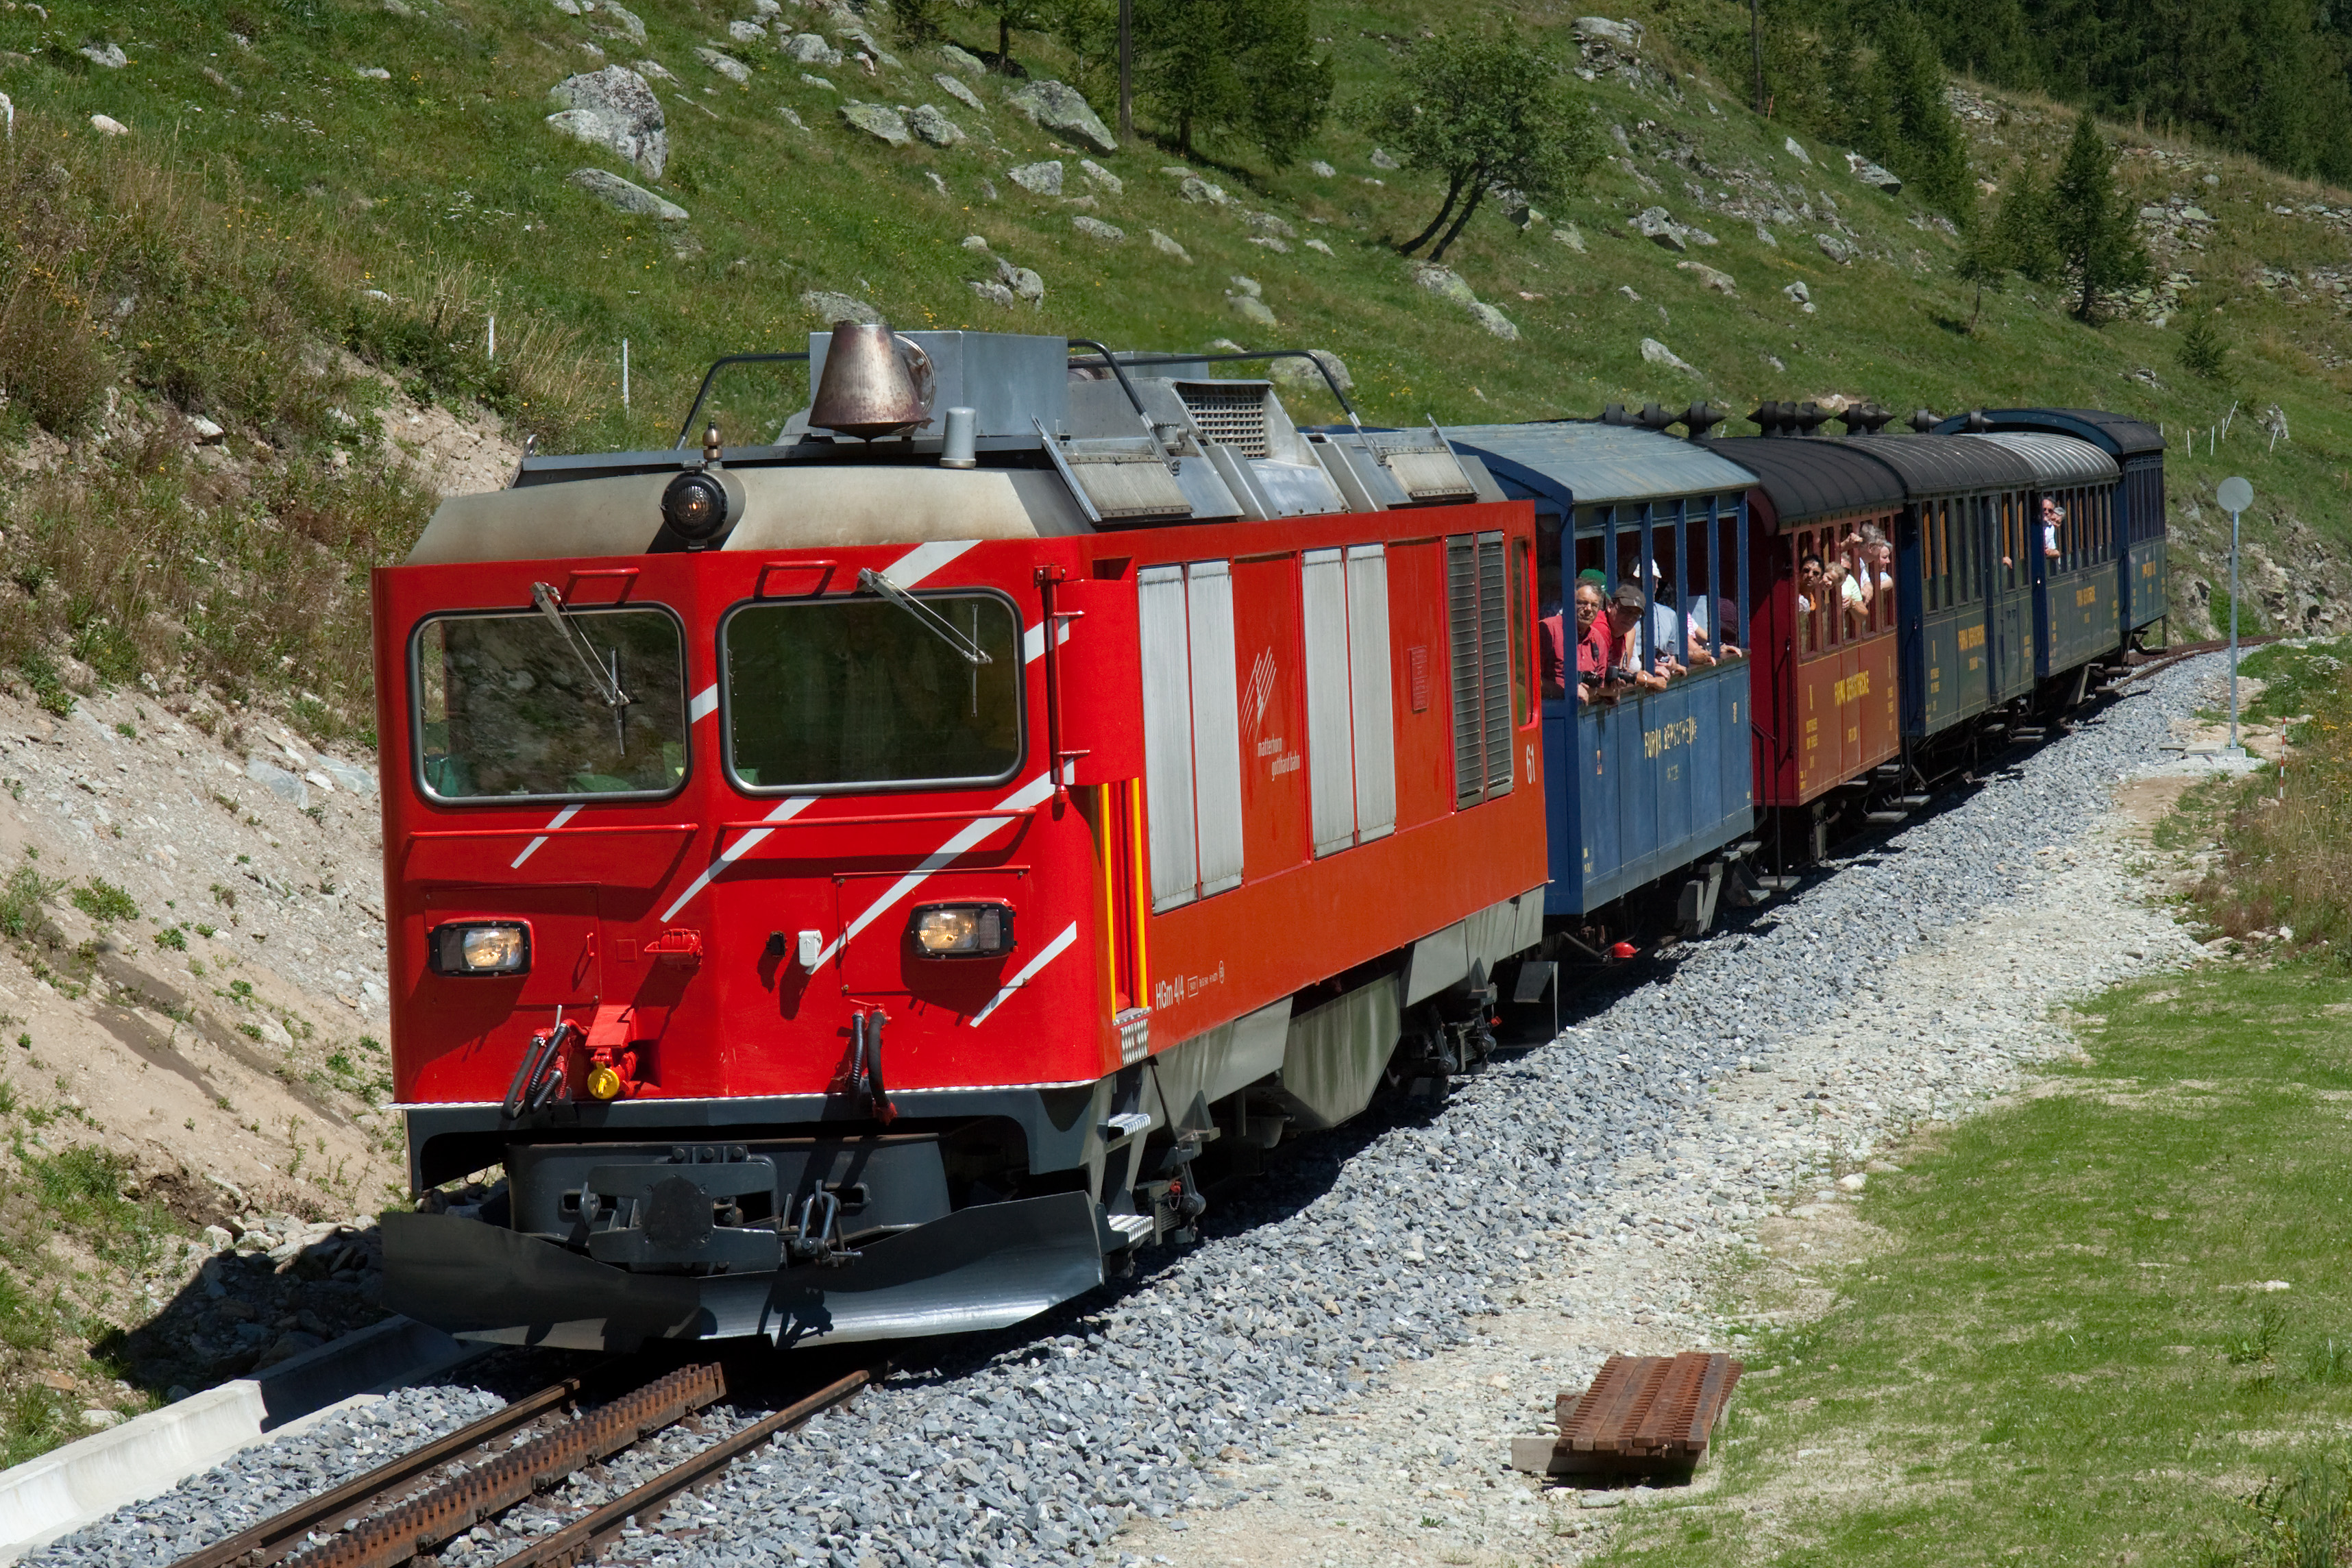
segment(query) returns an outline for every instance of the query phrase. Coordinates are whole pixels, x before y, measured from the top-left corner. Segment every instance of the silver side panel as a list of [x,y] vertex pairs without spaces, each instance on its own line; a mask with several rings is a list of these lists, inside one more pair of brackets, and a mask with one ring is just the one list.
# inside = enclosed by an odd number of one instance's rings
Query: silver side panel
[[1195,840],[1189,643],[1184,576],[1181,566],[1151,566],[1139,571],[1138,583],[1143,677],[1146,784],[1154,912],[1190,903],[1196,895],[1199,879]]
[[1188,567],[1191,696],[1198,869],[1203,897],[1239,886],[1244,873],[1244,851],[1232,579],[1227,562],[1198,563]]
[[1283,1067],[1292,1004],[1287,996],[1277,1003],[1189,1039],[1154,1057],[1152,1071],[1145,1076],[1142,1108],[1162,1127],[1183,1120],[1200,1100],[1213,1103],[1278,1071]]
[[1415,942],[1402,979],[1404,1005],[1409,1007],[1459,983],[1468,973],[1470,962],[1466,939],[1467,921],[1458,921]]
[[1542,940],[1542,889],[1538,889],[1496,903],[1414,943],[1402,977],[1403,1005],[1408,1008],[1469,978],[1483,982],[1502,961],[1533,947]]
[[1302,620],[1306,658],[1311,830],[1318,857],[1350,847],[1355,843],[1354,747],[1350,712],[1346,565],[1341,550],[1307,551],[1302,560]]
[[1279,1084],[1279,1094],[1297,1126],[1306,1131],[1334,1126],[1360,1113],[1370,1101],[1399,1039],[1401,1015],[1396,977],[1384,977],[1290,1019]]
[[1350,681],[1354,749],[1355,826],[1359,843],[1393,832],[1396,816],[1393,700],[1388,580],[1383,545],[1349,546],[1346,558]]

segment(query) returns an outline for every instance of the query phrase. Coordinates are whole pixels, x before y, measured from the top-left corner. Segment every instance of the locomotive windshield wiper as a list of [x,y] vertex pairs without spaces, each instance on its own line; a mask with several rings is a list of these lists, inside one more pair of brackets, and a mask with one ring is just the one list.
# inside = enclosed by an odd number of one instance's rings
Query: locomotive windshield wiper
[[532,602],[556,627],[565,642],[590,674],[600,700],[617,712],[635,701],[619,685],[616,669],[608,668],[595,657],[593,644],[566,612],[560,594],[549,584],[539,582],[532,584]]
[[861,589],[882,596],[905,610],[973,666],[992,664],[991,655],[935,611],[877,572],[861,568],[857,581]]

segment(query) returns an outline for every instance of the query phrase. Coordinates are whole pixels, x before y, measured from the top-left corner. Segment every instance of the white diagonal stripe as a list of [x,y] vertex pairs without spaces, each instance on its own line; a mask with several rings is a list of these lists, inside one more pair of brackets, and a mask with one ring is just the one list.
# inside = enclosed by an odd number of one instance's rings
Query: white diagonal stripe
[[[900,588],[910,588],[974,546],[978,541],[930,542],[919,546],[884,570],[882,575]],[[689,723],[698,722],[716,712],[719,692],[716,681],[692,695],[688,709]],[[1033,659],[1037,654],[1032,650],[1026,657]],[[1063,640],[1068,639],[1066,626]]]
[[831,959],[847,942],[938,871],[949,866],[1010,820],[1004,814],[1025,811],[1047,799],[1054,788],[1050,774],[1041,774],[1004,799],[997,807],[964,826],[911,871],[899,878],[887,893],[849,923],[819,957],[818,967]]
[[566,824],[581,808],[581,804],[575,803],[563,807],[551,820],[542,833],[530,840],[510,864],[510,868],[519,868],[541,847],[548,841],[548,836]]
[[884,570],[880,574],[900,589],[910,589],[976,545],[977,540],[935,541],[920,544]]
[[[721,851],[714,860],[660,917],[665,923],[673,919],[681,908],[712,881],[729,866],[770,835],[772,828],[763,826],[750,830]],[[817,797],[800,796],[785,798],[771,811],[766,819],[769,823],[779,823],[789,820],[814,803]]]
[[[1024,634],[1023,655],[1024,665],[1034,661],[1043,655],[1045,647],[1042,622],[1027,628]],[[1067,643],[1071,636],[1070,625],[1066,621],[1061,624],[1056,640],[1057,645]]]
[[1016,992],[1036,975],[1039,972],[1075,942],[1077,935],[1077,922],[1073,921],[1041,952],[1018,972],[971,1021],[971,1026],[977,1027]]

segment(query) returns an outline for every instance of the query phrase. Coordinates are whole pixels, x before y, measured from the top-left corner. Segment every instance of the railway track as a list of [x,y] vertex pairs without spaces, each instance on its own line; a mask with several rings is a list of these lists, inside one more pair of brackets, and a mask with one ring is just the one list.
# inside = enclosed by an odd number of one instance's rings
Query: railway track
[[[2165,648],[2144,656],[2144,662],[2134,665],[2125,673],[2106,684],[2102,690],[2115,692],[2139,682],[2189,658],[2210,653],[2226,651],[2230,645],[2227,639],[2215,639]],[[2239,645],[2242,650],[2281,640],[2280,635],[2240,637]]]
[[[725,1362],[685,1365],[631,1388],[607,1373],[571,1376],[179,1561],[173,1568],[392,1568],[422,1561],[479,1524],[542,1496],[570,1478],[683,1423],[730,1395],[752,1392],[752,1378]],[[878,1366],[842,1375],[722,1438],[623,1493],[503,1555],[485,1554],[468,1561],[505,1568],[560,1568],[592,1562],[626,1530],[649,1526],[678,1497],[715,1479],[738,1458],[849,1398],[882,1374]]]

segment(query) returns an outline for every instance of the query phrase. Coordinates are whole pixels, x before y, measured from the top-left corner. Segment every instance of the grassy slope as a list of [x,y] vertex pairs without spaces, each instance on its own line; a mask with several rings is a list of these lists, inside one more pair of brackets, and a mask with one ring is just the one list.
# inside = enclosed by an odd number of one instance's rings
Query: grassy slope
[[[568,390],[593,411],[550,432],[577,445],[666,443],[702,363],[721,352],[797,346],[810,323],[796,297],[813,286],[866,295],[903,326],[1027,327],[1139,345],[1184,348],[1222,336],[1336,349],[1356,372],[1367,414],[1387,420],[1516,418],[1596,411],[1603,401],[1864,394],[1899,408],[2021,401],[2096,404],[2179,426],[2219,420],[2232,395],[2175,371],[2171,332],[2128,321],[2092,331],[2027,289],[1991,300],[1973,339],[1943,236],[1914,226],[1915,208],[1822,166],[1807,172],[1780,150],[1783,132],[1690,75],[1679,100],[1605,76],[1589,90],[1597,113],[1634,132],[1638,163],[1667,193],[1654,196],[1614,162],[1559,213],[1588,237],[1588,256],[1483,215],[1447,260],[1526,334],[1506,344],[1413,285],[1380,237],[1417,228],[1430,204],[1428,183],[1401,173],[1367,185],[1369,146],[1342,111],[1316,148],[1340,174],[1218,176],[1246,199],[1328,239],[1337,257],[1249,246],[1239,212],[1181,203],[1162,150],[1144,143],[1101,160],[1128,183],[1101,210],[1132,237],[1110,249],[1071,232],[1064,205],[1013,188],[1003,168],[1053,150],[987,83],[985,117],[954,104],[928,79],[940,62],[919,50],[868,86],[852,63],[828,73],[849,94],[941,105],[971,127],[985,120],[1004,149],[887,149],[841,126],[826,94],[770,48],[736,46],[756,73],[739,88],[695,59],[740,7],[688,0],[645,0],[646,45],[603,38],[612,59],[658,58],[684,85],[662,85],[674,150],[663,191],[691,210],[694,253],[680,258],[657,226],[609,214],[562,179],[599,156],[545,130],[549,85],[602,62],[579,47],[599,37],[542,0],[436,0],[404,18],[364,0],[249,0],[243,5],[58,3],[45,26],[30,10],[0,11],[0,46],[35,58],[0,73],[26,135],[86,138],[89,114],[110,113],[146,142],[242,180],[249,215],[338,245],[360,277],[410,301],[441,299],[440,337],[471,353],[493,309],[508,344],[527,330],[572,345]],[[2327,359],[2344,332],[2334,307],[2281,305],[2249,283],[2260,265],[2305,269],[2342,248],[2334,232],[2266,210],[2309,193],[2220,156],[2222,185],[2192,189],[2223,227],[2196,268],[2228,308],[2238,378],[2287,413],[2294,439],[2268,457],[2243,416],[2219,458],[2179,458],[2174,494],[2190,501],[2233,469],[2341,550],[2352,433]],[[1695,204],[1643,121],[1696,140],[1706,163],[1828,189],[1879,259],[1839,268],[1796,229],[1768,249],[1744,223]],[[1348,99],[1391,71],[1396,46],[1446,8],[1391,1],[1318,7]],[[1709,292],[1622,221],[1654,202],[1724,241],[1696,255],[1739,280],[1736,298]],[[957,242],[972,232],[1046,279],[1045,310],[1014,316],[977,301],[963,285],[983,269]],[[1986,133],[1979,172],[2064,134],[2063,116],[2031,115]],[[1259,279],[1282,327],[1251,333],[1223,298],[1236,271]],[[1642,338],[1657,337],[1703,373],[1698,382],[1643,363]],[[132,63],[107,71],[74,52],[90,37],[119,41]],[[1146,226],[1172,233],[1196,259],[1182,267],[1141,244]],[[632,340],[634,410],[618,410],[618,344]],[[1052,47],[1024,35],[1017,50],[1041,75],[1057,68]],[[1556,15],[1529,13],[1534,30],[1565,51],[1573,46]],[[1801,279],[1820,309],[1804,317],[1780,290]],[[2144,157],[2126,163],[2155,193],[2158,170]]]
[[2222,934],[2239,938],[2284,928],[2294,950],[2342,970],[2352,965],[2352,681],[2345,670],[2352,642],[2315,640],[2273,643],[2246,657],[2244,673],[2267,684],[2243,711],[2245,723],[2279,725],[2294,747],[2283,778],[2267,769],[2242,780],[2221,779],[2190,794],[2167,827],[2177,847],[2222,845],[2222,859],[2189,890],[2198,918]]
[[[2339,1267],[2347,1211],[2339,1173],[2352,1145],[2339,1104],[2352,1089],[2352,1058],[2340,1020],[2352,996],[2339,973],[2232,966],[2112,993],[2084,1039],[2089,1055],[2014,1103],[1959,1126],[1896,1175],[1874,1179],[1855,1216],[1886,1233],[1883,1249],[1823,1280],[1838,1296],[1825,1318],[1769,1340],[1750,1360],[1776,1374],[1742,1383],[1713,1488],[1638,1514],[1602,1560],[1611,1563],[1776,1564],[2336,1563],[2349,1546],[2340,1473],[2314,1499],[2246,1500],[2268,1476],[2292,1477],[2339,1440],[2352,1401],[2352,1299]],[[2327,1546],[2278,1550],[2283,1522],[2311,1530],[2334,1508]]]

